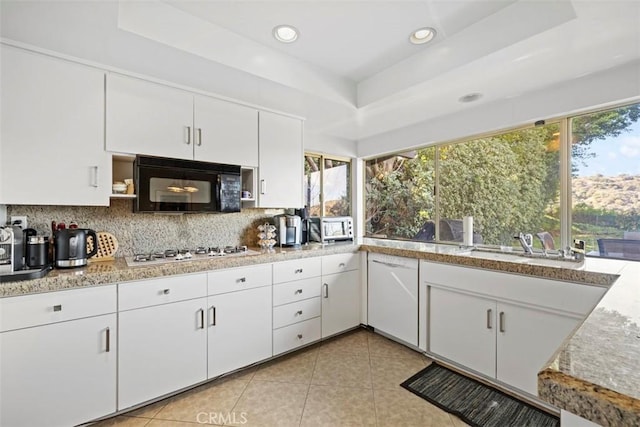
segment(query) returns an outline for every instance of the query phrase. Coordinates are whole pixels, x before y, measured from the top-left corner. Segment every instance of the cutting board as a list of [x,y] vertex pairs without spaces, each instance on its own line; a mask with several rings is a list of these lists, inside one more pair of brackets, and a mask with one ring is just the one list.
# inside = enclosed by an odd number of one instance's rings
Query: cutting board
[[[98,244],[98,249],[96,254],[88,260],[94,262],[107,261],[111,261],[115,259],[114,256],[118,248],[118,241],[116,237],[112,234],[108,232],[97,232]],[[92,238],[89,238],[87,242],[87,250],[89,251],[93,250],[94,243]]]

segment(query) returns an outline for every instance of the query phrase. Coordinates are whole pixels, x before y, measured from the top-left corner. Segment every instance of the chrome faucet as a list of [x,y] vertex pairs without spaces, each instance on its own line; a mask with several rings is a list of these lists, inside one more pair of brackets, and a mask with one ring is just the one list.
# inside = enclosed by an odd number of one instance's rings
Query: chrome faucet
[[524,253],[529,255],[533,254],[533,238],[532,234],[527,234],[519,233],[519,235],[518,236],[514,236],[515,239],[518,239],[524,251]]

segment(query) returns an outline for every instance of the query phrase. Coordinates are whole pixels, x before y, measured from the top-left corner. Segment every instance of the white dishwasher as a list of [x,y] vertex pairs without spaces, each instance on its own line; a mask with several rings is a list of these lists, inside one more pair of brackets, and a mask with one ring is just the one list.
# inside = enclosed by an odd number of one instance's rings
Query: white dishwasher
[[413,259],[369,252],[368,259],[368,324],[376,329],[414,346],[418,346],[418,259]]

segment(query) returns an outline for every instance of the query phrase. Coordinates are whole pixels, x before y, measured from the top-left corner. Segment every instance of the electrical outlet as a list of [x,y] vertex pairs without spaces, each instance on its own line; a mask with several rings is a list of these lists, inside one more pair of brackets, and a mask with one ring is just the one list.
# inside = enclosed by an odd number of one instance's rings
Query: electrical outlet
[[27,216],[16,216],[12,215],[11,218],[11,225],[18,225],[23,229],[29,228],[28,227]]

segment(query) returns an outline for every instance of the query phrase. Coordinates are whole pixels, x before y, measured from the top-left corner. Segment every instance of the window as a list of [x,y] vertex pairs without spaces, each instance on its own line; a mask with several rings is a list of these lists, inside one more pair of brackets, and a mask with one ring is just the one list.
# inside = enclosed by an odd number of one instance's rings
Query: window
[[557,238],[560,232],[558,203],[559,199],[559,124],[547,125],[454,144],[447,144],[368,161],[366,190],[367,234],[373,236],[428,241],[443,241],[462,242],[462,221],[465,216],[474,216],[474,243],[505,246],[519,245],[514,238],[519,232],[546,231]]
[[[462,242],[462,217],[474,216],[474,243],[495,246],[521,248],[514,236],[521,232],[534,234],[534,248],[562,248],[574,239],[585,240],[587,255],[640,260],[640,103],[560,120],[542,125],[456,143],[443,144],[366,161],[365,204],[366,236],[423,241]],[[566,172],[568,180],[562,180],[561,170]]]
[[309,209],[309,216],[351,216],[351,162],[346,159],[341,159],[313,154],[305,154],[305,169],[304,184],[305,204]]
[[572,213],[572,239],[585,240],[587,254],[606,257],[640,260],[640,103],[615,109],[578,116],[571,120],[571,146],[572,158],[571,169]]

